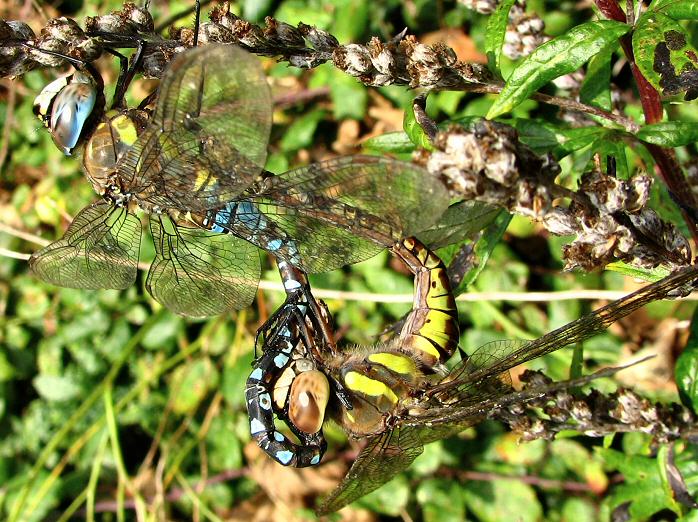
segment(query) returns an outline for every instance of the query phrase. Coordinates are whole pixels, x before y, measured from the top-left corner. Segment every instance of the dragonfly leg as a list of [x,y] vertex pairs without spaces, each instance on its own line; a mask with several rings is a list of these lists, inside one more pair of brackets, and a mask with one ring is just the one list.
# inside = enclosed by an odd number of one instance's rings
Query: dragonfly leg
[[323,302],[318,302],[312,294],[306,274],[301,270],[285,261],[278,261],[278,266],[279,270],[287,296],[287,300],[292,299],[303,299],[307,305],[309,310],[308,318],[312,322],[315,329],[320,332],[321,346],[314,345],[315,350],[312,355],[317,361],[322,362],[326,356],[326,352],[333,354],[337,354],[337,349],[330,323],[330,316]]
[[135,75],[137,69],[140,65],[145,44],[144,40],[138,39],[136,45],[136,49],[131,57],[130,64],[126,57],[117,51],[107,48],[106,51],[118,58],[120,62],[120,70],[116,85],[111,107],[113,109],[121,109],[125,108],[124,97],[127,90]]

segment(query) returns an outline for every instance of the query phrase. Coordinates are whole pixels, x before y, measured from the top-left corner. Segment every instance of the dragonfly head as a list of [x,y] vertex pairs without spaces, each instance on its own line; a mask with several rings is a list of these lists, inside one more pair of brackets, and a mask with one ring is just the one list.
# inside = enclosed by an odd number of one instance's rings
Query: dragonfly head
[[34,112],[49,130],[52,138],[57,147],[66,155],[71,155],[76,147],[82,142],[92,129],[96,115],[95,107],[101,108],[103,101],[99,104],[100,92],[95,83],[90,77],[78,71],[72,74],[60,78],[48,84],[34,100]]
[[288,419],[301,431],[308,434],[313,434],[320,431],[324,422],[325,412],[330,396],[330,388],[328,379],[323,373],[317,370],[309,370],[301,373],[296,376],[292,383],[288,400]]

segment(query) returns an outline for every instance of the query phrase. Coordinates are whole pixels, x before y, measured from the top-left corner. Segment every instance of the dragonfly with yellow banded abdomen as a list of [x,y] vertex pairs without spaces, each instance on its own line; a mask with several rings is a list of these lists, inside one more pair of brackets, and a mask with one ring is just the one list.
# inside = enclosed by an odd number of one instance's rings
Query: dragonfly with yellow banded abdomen
[[[248,407],[255,437],[266,452],[279,463],[297,466],[316,465],[325,449],[322,427],[325,420],[334,419],[351,437],[365,439],[366,443],[342,483],[320,505],[317,513],[324,514],[337,510],[379,487],[410,465],[428,443],[451,436],[484,420],[502,408],[540,398],[556,391],[585,384],[596,378],[612,374],[618,369],[606,369],[581,378],[533,387],[517,393],[512,387],[508,370],[520,364],[601,333],[614,322],[652,301],[687,294],[698,281],[698,266],[689,266],[533,341],[500,341],[486,344],[446,371],[444,364],[458,346],[458,327],[454,300],[443,265],[436,256],[412,238],[399,243],[394,249],[415,275],[415,293],[413,307],[398,336],[388,343],[343,351],[334,349],[311,359],[303,368],[290,371],[272,364],[279,347],[271,341],[263,346],[265,357],[257,362],[247,387],[260,384],[273,400],[268,403],[268,411],[263,418],[255,418],[257,397],[248,395]],[[269,422],[276,415],[297,436],[298,442],[292,441]],[[286,333],[285,343],[296,344],[303,334],[303,322],[294,324],[295,336]],[[322,352],[322,347],[306,348],[321,341],[306,334],[305,354]],[[273,445],[261,445],[261,436],[274,441]]]

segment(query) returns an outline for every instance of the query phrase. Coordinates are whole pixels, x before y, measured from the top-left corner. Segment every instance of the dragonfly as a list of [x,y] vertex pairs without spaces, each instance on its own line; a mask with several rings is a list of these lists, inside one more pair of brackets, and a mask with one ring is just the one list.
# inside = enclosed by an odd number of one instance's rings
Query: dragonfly
[[80,211],[62,238],[31,256],[30,267],[43,281],[75,288],[126,288],[135,282],[142,228],[136,210],[149,214],[156,255],[146,278],[146,288],[156,300],[180,315],[206,316],[248,306],[254,297],[260,275],[259,247],[305,272],[328,271],[369,258],[401,238],[435,222],[448,205],[448,194],[441,182],[416,165],[388,158],[358,155],[332,159],[275,175],[263,169],[271,126],[272,101],[264,73],[257,59],[239,48],[228,45],[209,45],[184,51],[171,62],[160,83],[154,111],[136,109],[109,111],[83,146],[83,170],[101,199]]
[[[652,301],[685,295],[693,289],[698,279],[698,266],[689,266],[532,341],[498,341],[482,346],[447,370],[445,364],[458,349],[458,327],[455,303],[445,268],[436,255],[411,237],[392,248],[415,275],[415,291],[412,309],[398,336],[388,343],[345,351],[335,351],[291,372],[272,364],[279,349],[272,334],[264,348],[265,357],[257,362],[254,371],[270,397],[269,411],[256,427],[278,443],[273,446],[260,446],[278,462],[299,467],[318,463],[326,446],[322,434],[322,420],[332,418],[353,438],[365,439],[366,443],[345,478],[322,502],[316,512],[321,515],[335,511],[376,489],[409,466],[422,451],[425,444],[451,436],[486,419],[501,408],[540,398],[559,390],[583,385],[597,378],[611,375],[621,368],[608,368],[580,378],[514,391],[508,371],[513,367],[605,331],[609,325]],[[303,332],[305,322],[296,321],[287,332],[283,323],[277,327],[292,345],[302,347],[303,354],[323,351],[312,344],[323,341]],[[273,416],[286,424],[299,441],[291,441],[273,427]],[[315,373],[297,383],[288,376],[303,377],[303,369],[323,374],[327,384]],[[301,426],[295,419],[306,419],[303,407],[308,407],[312,421]],[[255,399],[248,395],[248,411],[256,412]],[[328,386],[330,398],[323,399]]]

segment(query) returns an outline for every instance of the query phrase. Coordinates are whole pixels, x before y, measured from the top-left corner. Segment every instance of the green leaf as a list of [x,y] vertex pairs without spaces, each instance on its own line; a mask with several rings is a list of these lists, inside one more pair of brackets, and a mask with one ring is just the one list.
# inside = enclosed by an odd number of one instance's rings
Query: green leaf
[[223,369],[222,380],[220,390],[229,405],[241,409],[245,407],[245,395],[240,393],[241,387],[241,383],[245,382],[251,370],[253,355],[253,350],[247,351],[230,364],[226,364]]
[[72,378],[66,376],[46,375],[39,375],[33,379],[34,386],[39,394],[47,400],[52,401],[64,401],[73,399],[81,394],[83,390]]
[[340,42],[347,42],[356,41],[361,38],[366,30],[368,22],[369,4],[366,0],[336,0],[332,3],[335,7],[331,32]]
[[698,77],[698,51],[690,44],[691,38],[686,32],[682,25],[666,15],[656,12],[647,12],[639,20],[632,38],[633,48],[636,63],[645,78],[659,91],[666,95],[674,95],[686,91],[693,95],[686,99],[692,99],[696,94],[696,81]]
[[462,494],[465,499],[467,507],[476,515],[478,520],[486,522],[492,522],[506,520],[514,520],[522,522],[532,522],[542,520],[543,516],[542,508],[534,490],[531,486],[522,482],[510,480],[493,480],[488,482],[480,481],[469,482],[467,488],[462,489]]
[[591,487],[592,491],[603,491],[607,489],[608,485],[608,476],[604,473],[600,459],[592,457],[584,446],[575,440],[565,439],[558,439],[553,442],[549,449],[552,457],[564,464],[566,468],[572,471],[578,476],[583,479],[585,483]]
[[144,347],[152,350],[162,350],[168,343],[172,343],[180,331],[183,326],[182,318],[173,314],[163,314],[163,316],[148,330],[143,339],[142,344]]
[[591,58],[587,68],[585,77],[580,90],[580,102],[588,104],[609,111],[612,109],[611,98],[610,84],[611,72],[611,58],[613,54],[610,47]]
[[604,136],[596,140],[592,145],[592,149],[596,155],[600,158],[601,165],[606,165],[609,157],[614,158],[616,163],[616,170],[615,177],[622,180],[627,180],[630,176],[626,154],[626,144],[618,138],[615,134],[614,136]]
[[496,217],[493,221],[483,232],[481,236],[475,244],[474,251],[477,262],[476,266],[465,274],[461,282],[454,290],[455,295],[462,293],[479,275],[485,267],[495,247],[500,243],[501,239],[504,234],[511,219],[511,214],[503,210]]
[[650,282],[657,282],[671,273],[664,267],[660,266],[652,269],[640,268],[621,262],[615,262],[606,265],[606,269],[610,271],[615,272],[631,277],[644,280]]
[[650,5],[649,10],[650,11],[660,12],[676,20],[698,20],[698,2],[694,0],[657,0]]
[[496,74],[500,74],[500,63],[503,45],[509,18],[509,13],[516,0],[503,0],[499,5],[494,13],[491,14],[488,19],[485,37],[485,50],[488,60],[488,65],[491,71]]
[[579,150],[591,144],[597,139],[601,139],[612,132],[602,127],[593,126],[576,128],[561,128],[557,125],[543,121],[522,119],[515,119],[510,122],[517,130],[521,142],[529,146],[537,153],[552,152],[556,158],[560,159],[575,151]]
[[334,68],[329,75],[328,81],[330,86],[331,96],[333,103],[333,115],[335,120],[350,119],[360,120],[364,118],[366,111],[368,96],[366,88],[354,78],[343,73]]
[[325,116],[325,111],[321,109],[316,109],[295,120],[286,131],[281,141],[281,149],[286,152],[292,152],[312,145],[315,132],[319,123]]
[[388,153],[409,153],[415,150],[415,146],[406,133],[402,131],[397,131],[380,135],[369,139],[363,142],[363,147],[372,151]]
[[437,479],[424,480],[418,487],[416,493],[417,502],[422,506],[423,520],[426,522],[447,522],[455,520],[465,520],[465,508],[461,493],[461,489],[458,483],[451,480]]
[[597,511],[592,503],[585,499],[572,497],[565,500],[561,511],[562,518],[561,519],[565,521],[586,522],[593,522],[599,519]]
[[661,122],[653,124],[645,125],[638,131],[637,136],[640,139],[649,143],[665,147],[677,147],[692,144],[698,141],[698,122],[678,121],[673,121],[669,122]]
[[243,11],[242,17],[246,20],[252,22],[258,22],[262,20],[265,15],[269,14],[272,2],[272,0],[245,0],[242,7]]
[[[19,514],[19,519],[23,522],[40,522],[48,519],[51,509],[59,505],[61,500],[60,491],[65,481],[61,478],[51,484],[49,491],[40,497],[39,503],[29,516],[26,510],[26,506]],[[4,501],[2,514],[6,516],[8,512],[14,511],[15,505],[21,497],[21,491],[26,479],[26,475],[18,475],[13,477],[10,481],[3,484],[4,491],[0,496],[0,500]],[[31,485],[30,498],[36,498],[41,485],[47,481],[49,474],[47,471],[40,470],[36,481]]]
[[172,404],[172,409],[177,413],[183,414],[193,410],[203,399],[211,389],[217,386],[218,380],[218,371],[209,359],[206,358],[197,360],[187,365],[178,367],[173,373],[172,380],[173,397]]
[[404,115],[403,124],[403,129],[413,144],[418,147],[430,150],[435,150],[431,142],[421,126],[417,121],[414,111],[414,103],[410,103]]
[[655,513],[667,508],[671,509],[675,505],[673,499],[669,498],[664,490],[656,459],[633,455],[628,455],[612,449],[595,448],[595,450],[602,458],[606,467],[612,470],[618,470],[623,474],[624,480],[622,484],[615,486],[608,500],[612,508],[628,502],[630,514],[634,519],[646,519]]
[[505,86],[487,114],[489,120],[510,111],[525,100],[533,93],[553,79],[575,71],[591,58],[611,45],[616,44],[618,38],[632,29],[626,24],[608,20],[588,22],[575,27],[568,32],[540,46],[517,66],[509,77]]
[[402,510],[406,507],[410,492],[410,487],[404,474],[400,474],[392,480],[364,497],[358,500],[356,504],[367,508],[375,512],[393,516],[398,516]]
[[675,368],[675,378],[677,385],[681,402],[695,412],[698,412],[698,309],[695,310],[691,322],[689,338],[683,351],[677,360]]

